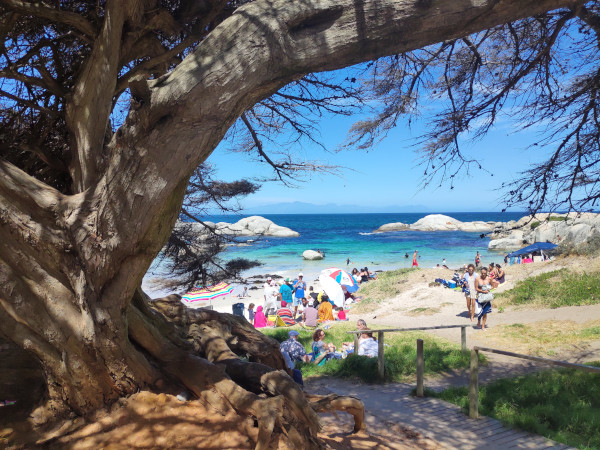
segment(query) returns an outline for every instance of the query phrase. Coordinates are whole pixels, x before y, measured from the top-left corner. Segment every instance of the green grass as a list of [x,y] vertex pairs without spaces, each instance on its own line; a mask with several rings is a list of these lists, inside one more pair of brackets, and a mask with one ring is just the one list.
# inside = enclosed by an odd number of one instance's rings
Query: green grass
[[[465,368],[469,366],[469,353],[463,354],[459,346],[443,339],[423,332],[398,332],[385,334],[384,343],[389,344],[385,348],[385,381],[405,381],[416,374],[416,338],[424,339],[425,374],[436,374],[452,369]],[[321,366],[310,363],[296,365],[302,372],[304,377],[317,376],[330,376],[344,378],[353,378],[369,383],[378,382],[377,359],[354,355],[342,360],[330,360]],[[354,324],[335,324],[326,331],[325,342],[333,342],[339,349],[342,342],[352,342],[353,336],[345,332],[356,328]],[[260,330],[281,342],[287,339],[289,329],[277,328]],[[303,344],[309,353],[312,340],[312,333],[305,330],[300,329],[299,341]],[[484,355],[480,355],[483,364],[487,361]]]
[[496,296],[499,301],[497,305],[531,305],[554,308],[566,306],[575,306],[595,304],[600,303],[600,273],[574,273],[566,269],[560,269],[529,278],[519,282],[514,288]]
[[[509,379],[503,379],[480,387],[479,392],[480,405],[479,410],[480,414],[496,418],[504,424],[535,433],[568,445],[584,449],[600,449],[600,374],[594,374],[572,369],[546,370],[545,371]],[[446,389],[439,394],[428,390],[427,395],[434,396],[461,406],[466,413],[468,409],[468,387]],[[600,367],[600,362],[589,364]]]
[[354,307],[354,311],[365,312],[375,309],[380,302],[394,297],[401,292],[400,287],[407,282],[407,275],[411,272],[419,269],[406,268],[379,273],[377,280],[373,280],[361,286],[358,294],[364,298]]

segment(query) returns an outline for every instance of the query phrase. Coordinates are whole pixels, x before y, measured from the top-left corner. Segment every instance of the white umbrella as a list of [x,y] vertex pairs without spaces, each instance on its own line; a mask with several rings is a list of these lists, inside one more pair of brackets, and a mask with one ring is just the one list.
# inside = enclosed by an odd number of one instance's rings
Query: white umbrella
[[340,285],[334,279],[327,275],[321,274],[319,277],[320,284],[323,290],[328,296],[331,301],[337,306],[344,306],[344,301],[345,297],[342,289]]

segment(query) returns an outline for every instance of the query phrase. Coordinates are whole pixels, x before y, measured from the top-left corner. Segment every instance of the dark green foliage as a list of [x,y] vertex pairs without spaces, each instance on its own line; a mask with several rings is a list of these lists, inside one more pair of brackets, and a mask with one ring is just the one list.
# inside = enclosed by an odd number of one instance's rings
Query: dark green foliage
[[[585,449],[600,449],[600,375],[572,369],[559,370],[549,370],[509,379],[503,379],[480,387],[480,414],[496,418],[505,424],[536,433],[559,442]],[[446,389],[440,395],[428,390],[428,394],[456,404],[468,412],[468,387]],[[600,367],[600,362],[589,364]]]
[[[442,339],[425,333],[405,332],[385,333],[385,381],[405,381],[409,377],[413,377],[416,372],[416,338],[424,339],[425,374],[431,374],[439,373],[452,369],[467,368],[469,364],[469,353],[463,353],[458,346]],[[373,383],[380,381],[378,377],[377,359],[356,355],[352,355],[342,360],[331,359],[321,366],[310,363],[297,365],[305,377],[325,375],[343,378],[356,378],[364,382]],[[325,342],[331,342],[340,349],[343,341],[352,341],[352,335],[345,333],[354,327],[348,324],[340,325],[336,324],[326,331]],[[264,329],[263,332],[281,342],[287,339],[289,328]],[[312,332],[300,330],[299,340],[304,346],[307,352],[311,352]],[[480,355],[481,362],[486,362],[485,356]]]

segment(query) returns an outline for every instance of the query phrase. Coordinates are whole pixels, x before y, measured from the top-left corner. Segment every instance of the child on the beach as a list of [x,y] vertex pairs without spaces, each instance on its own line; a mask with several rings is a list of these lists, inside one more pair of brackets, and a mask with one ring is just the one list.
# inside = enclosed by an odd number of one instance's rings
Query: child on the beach
[[338,307],[336,308],[337,312],[337,320],[344,321],[348,320],[346,317],[345,311],[344,311],[342,307]]
[[255,313],[254,310],[255,304],[254,303],[250,303],[248,306],[247,311],[248,317],[247,317],[250,323],[253,323],[255,317]]

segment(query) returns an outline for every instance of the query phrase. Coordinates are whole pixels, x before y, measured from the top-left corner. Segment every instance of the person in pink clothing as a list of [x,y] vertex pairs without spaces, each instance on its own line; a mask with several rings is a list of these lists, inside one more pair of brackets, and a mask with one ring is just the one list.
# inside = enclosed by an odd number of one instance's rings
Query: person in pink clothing
[[255,328],[259,328],[266,327],[267,323],[266,317],[265,316],[263,312],[263,308],[262,306],[258,306],[254,317],[254,324]]

